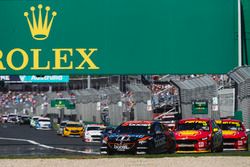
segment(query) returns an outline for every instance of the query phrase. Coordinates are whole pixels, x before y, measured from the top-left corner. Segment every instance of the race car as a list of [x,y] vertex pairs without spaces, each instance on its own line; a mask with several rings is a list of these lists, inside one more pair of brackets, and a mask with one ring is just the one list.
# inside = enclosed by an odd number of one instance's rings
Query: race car
[[56,132],[58,136],[59,135],[62,135],[63,133],[64,128],[67,122],[68,121],[62,121],[59,126],[59,127]]
[[206,118],[192,118],[188,119],[183,119],[178,122],[175,132],[174,132],[176,140],[176,152],[179,153],[191,153],[216,152],[222,152],[223,150],[223,142],[222,131],[219,127],[215,122],[216,121]]
[[1,117],[1,121],[2,123],[6,123],[8,119],[8,115],[2,115]]
[[33,116],[30,121],[30,127],[35,127],[36,125],[36,121],[41,117],[39,116]]
[[35,129],[40,130],[51,130],[52,127],[50,118],[45,117],[41,117],[39,118],[38,118],[35,124]]
[[83,137],[83,141],[86,142],[98,142],[100,143],[102,139],[102,132],[105,128],[105,126],[104,125],[96,124],[88,124],[90,125],[86,125],[84,129],[85,129],[85,131]]
[[[167,152],[171,153],[175,152],[175,142],[174,135],[167,135],[164,128],[162,124],[157,121],[128,121],[123,123],[114,130],[113,133],[105,137],[102,142],[101,150],[101,154],[110,154],[108,155],[117,154],[137,154],[158,153],[162,153]],[[172,143],[174,146],[167,146],[168,143]],[[167,142],[172,140],[172,142]]]
[[63,130],[62,136],[67,137],[82,137],[84,132],[83,132],[84,130],[83,125],[79,122],[67,122]]
[[20,122],[19,118],[17,114],[12,113],[8,115],[8,117],[7,122],[10,123],[18,124]]
[[20,125],[28,124],[29,126],[31,117],[27,115],[21,115],[20,118],[20,123],[19,121]]
[[220,126],[222,130],[224,146],[223,146],[225,150],[248,150],[248,136],[246,132],[246,130],[243,124],[239,120],[227,119],[223,119],[221,120],[217,120],[216,123]]

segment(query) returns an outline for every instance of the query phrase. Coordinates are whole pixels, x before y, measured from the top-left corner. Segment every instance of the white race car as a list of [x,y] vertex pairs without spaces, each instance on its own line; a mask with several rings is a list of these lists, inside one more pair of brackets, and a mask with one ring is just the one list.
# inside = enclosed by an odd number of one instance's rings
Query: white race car
[[19,123],[19,119],[17,114],[12,113],[8,115],[8,117],[7,122],[10,123],[15,123],[15,124]]
[[105,126],[104,125],[96,124],[90,124],[85,126],[85,131],[83,137],[83,141],[86,142],[101,142],[102,140],[102,132],[105,128]]
[[38,118],[37,122],[36,120],[35,128],[41,130],[51,130],[52,126],[51,127],[51,122],[50,118],[45,117],[42,117]]
[[8,119],[8,115],[2,115],[1,117],[1,121],[2,123],[6,123]]

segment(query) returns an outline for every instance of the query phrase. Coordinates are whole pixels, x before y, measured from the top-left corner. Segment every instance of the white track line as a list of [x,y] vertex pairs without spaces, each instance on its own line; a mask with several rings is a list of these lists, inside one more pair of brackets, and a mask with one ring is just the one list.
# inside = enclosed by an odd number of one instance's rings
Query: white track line
[[18,141],[27,142],[37,146],[49,149],[53,149],[63,151],[74,152],[88,154],[93,154],[98,155],[101,153],[97,152],[92,152],[86,151],[74,150],[65,148],[61,148],[49,146],[47,145],[41,144],[35,141],[31,140],[22,139],[12,138],[8,138],[0,137],[0,140],[5,140]]

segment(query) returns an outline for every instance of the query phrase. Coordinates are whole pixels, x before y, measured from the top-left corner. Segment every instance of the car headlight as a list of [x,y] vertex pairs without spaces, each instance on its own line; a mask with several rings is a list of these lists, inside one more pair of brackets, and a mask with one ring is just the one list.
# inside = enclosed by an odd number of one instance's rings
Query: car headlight
[[147,140],[142,140],[137,143],[141,144],[144,144],[148,142]]
[[246,136],[244,136],[240,138],[241,140],[246,139]]
[[138,140],[139,145],[140,144],[143,144],[149,142],[147,141],[152,139],[152,137],[146,136]]
[[200,139],[203,141],[208,139],[208,137],[207,137],[203,138]]
[[103,144],[107,144],[108,140],[108,137],[104,137],[106,138],[103,138],[102,142]]
[[89,137],[92,136],[88,133],[87,133],[84,135]]
[[69,131],[69,129],[65,128],[65,131]]

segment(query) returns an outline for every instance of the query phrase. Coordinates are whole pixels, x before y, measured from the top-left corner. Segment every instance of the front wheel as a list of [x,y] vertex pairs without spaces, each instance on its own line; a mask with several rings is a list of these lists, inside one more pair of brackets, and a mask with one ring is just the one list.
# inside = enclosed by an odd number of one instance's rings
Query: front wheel
[[218,152],[223,152],[223,145],[224,141],[223,143],[223,137],[222,139],[221,144],[219,148],[218,147]]
[[223,152],[223,142],[222,142],[218,149],[217,148],[216,152]]
[[211,153],[214,153],[216,150],[213,143],[211,143],[211,147],[210,150],[211,148]]
[[167,148],[167,153],[172,154],[176,152],[176,141],[174,140],[170,143],[169,143],[171,146]]
[[107,150],[107,155],[113,155],[114,153],[112,150],[108,149]]

